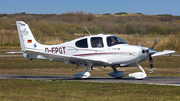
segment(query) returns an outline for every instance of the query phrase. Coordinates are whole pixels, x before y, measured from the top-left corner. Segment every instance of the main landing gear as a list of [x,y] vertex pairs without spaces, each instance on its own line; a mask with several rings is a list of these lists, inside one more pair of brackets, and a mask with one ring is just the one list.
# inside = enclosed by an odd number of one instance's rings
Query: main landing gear
[[75,77],[80,78],[89,78],[90,77],[90,73],[88,72],[92,65],[93,64],[88,64],[86,70],[85,71],[74,74]]
[[[148,76],[146,74],[145,72],[141,66],[137,63],[136,63],[141,70],[143,72],[138,72],[129,74],[129,77],[132,77],[139,80],[143,79]],[[111,66],[114,71],[114,72],[109,73],[108,75],[116,78],[120,78],[124,77],[124,72],[120,71],[117,70],[115,66]]]
[[121,78],[125,76],[123,75],[125,75],[123,71],[118,71],[115,66],[111,66],[114,71],[114,72],[109,73],[108,75],[116,78]]

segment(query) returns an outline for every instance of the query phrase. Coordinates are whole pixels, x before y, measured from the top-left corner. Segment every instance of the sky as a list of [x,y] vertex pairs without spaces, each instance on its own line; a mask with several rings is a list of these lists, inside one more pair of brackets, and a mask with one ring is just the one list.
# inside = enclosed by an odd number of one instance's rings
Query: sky
[[0,14],[5,14],[3,13],[10,14],[25,12],[29,14],[59,14],[71,12],[75,12],[82,11],[86,13],[101,14],[110,13],[112,14],[121,12],[134,13],[141,13],[146,15],[150,15],[167,14],[176,15],[180,16],[180,0],[0,0]]

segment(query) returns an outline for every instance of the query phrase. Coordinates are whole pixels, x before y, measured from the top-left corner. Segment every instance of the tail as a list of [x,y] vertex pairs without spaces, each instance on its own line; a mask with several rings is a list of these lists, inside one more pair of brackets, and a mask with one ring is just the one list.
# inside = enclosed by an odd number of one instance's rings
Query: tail
[[38,46],[36,45],[40,45],[34,38],[34,36],[33,36],[31,31],[29,27],[25,22],[21,21],[16,21],[16,23],[18,31],[20,41],[20,45],[22,49],[22,50],[26,50],[26,48],[34,48]]

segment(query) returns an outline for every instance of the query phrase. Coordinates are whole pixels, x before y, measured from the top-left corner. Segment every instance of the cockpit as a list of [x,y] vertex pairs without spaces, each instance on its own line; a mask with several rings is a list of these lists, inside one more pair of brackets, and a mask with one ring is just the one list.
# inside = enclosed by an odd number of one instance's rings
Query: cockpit
[[[102,36],[104,37],[98,36],[94,36],[96,37],[84,38],[80,40],[79,40],[75,43],[76,47],[83,48],[89,48],[87,47],[98,48],[109,47],[120,44],[129,44],[127,42],[120,38],[116,36],[108,36],[106,37]],[[88,44],[89,41],[90,44]],[[89,45],[91,46],[88,46]]]
[[127,42],[120,38],[116,36],[110,36],[106,38],[107,42],[107,46],[109,47],[119,44],[129,44]]

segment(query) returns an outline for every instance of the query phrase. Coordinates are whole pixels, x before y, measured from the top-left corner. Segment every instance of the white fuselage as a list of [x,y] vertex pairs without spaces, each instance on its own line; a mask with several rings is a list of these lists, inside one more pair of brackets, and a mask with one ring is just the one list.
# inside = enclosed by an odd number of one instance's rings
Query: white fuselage
[[[88,36],[76,39],[62,44],[56,45],[49,45],[43,46],[44,52],[47,53],[51,54],[58,55],[58,54],[71,56],[76,57],[85,57],[91,59],[96,59],[104,62],[100,64],[95,62],[91,63],[96,66],[98,65],[105,66],[119,65],[123,67],[126,66],[134,65],[142,60],[147,57],[147,55],[142,53],[142,48],[141,46],[137,46],[126,44],[119,44],[111,46],[108,46],[107,41],[107,37],[111,37],[111,35],[105,35],[99,34],[101,35]],[[102,38],[103,47],[96,47],[92,45],[92,38]],[[82,40],[86,39],[87,41],[87,46],[79,45],[76,44],[79,40],[81,45],[81,40]],[[87,64],[82,61],[74,60],[70,60],[69,62],[74,64],[78,64],[80,62],[84,64]],[[55,61],[59,61],[63,62],[64,60],[54,58],[53,60]]]

